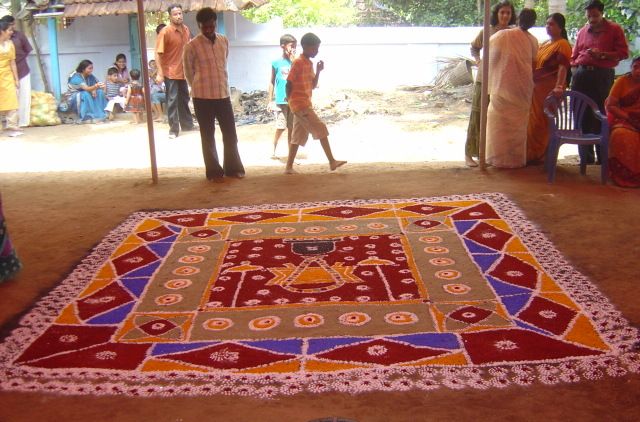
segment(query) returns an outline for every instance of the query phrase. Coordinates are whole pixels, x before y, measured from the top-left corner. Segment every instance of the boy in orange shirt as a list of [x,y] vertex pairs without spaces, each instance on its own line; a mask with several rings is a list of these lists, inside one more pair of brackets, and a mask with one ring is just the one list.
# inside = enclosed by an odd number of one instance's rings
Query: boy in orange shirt
[[293,164],[300,145],[305,146],[309,133],[315,139],[319,139],[332,171],[347,163],[337,160],[333,157],[328,139],[329,132],[326,126],[314,112],[311,100],[312,91],[317,85],[320,74],[324,67],[324,63],[319,60],[314,73],[312,60],[318,53],[320,40],[314,33],[307,33],[301,38],[302,54],[293,61],[287,80],[286,90],[289,107],[294,116],[293,131],[289,148],[289,153],[285,171],[286,174],[294,174]]

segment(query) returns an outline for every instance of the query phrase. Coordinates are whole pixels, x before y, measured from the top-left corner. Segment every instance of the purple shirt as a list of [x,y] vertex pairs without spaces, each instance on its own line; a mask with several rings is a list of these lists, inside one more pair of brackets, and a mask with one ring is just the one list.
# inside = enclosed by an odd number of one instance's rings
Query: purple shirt
[[31,72],[27,63],[27,58],[29,54],[33,49],[26,36],[22,32],[18,31],[14,31],[11,38],[15,48],[15,61],[19,78],[21,79],[25,76]]

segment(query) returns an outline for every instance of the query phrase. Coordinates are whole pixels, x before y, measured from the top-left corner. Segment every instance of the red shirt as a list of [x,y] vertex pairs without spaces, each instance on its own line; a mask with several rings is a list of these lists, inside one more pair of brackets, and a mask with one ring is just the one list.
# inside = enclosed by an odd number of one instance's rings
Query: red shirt
[[[601,67],[602,68],[613,68],[617,66],[619,61],[626,59],[629,55],[629,50],[623,30],[619,25],[603,18],[602,25],[595,31],[590,24],[586,24],[578,33],[575,45],[574,44],[571,60],[571,65],[576,66],[580,65]],[[590,55],[587,50],[596,48],[609,54],[615,53],[616,59],[599,59]]]

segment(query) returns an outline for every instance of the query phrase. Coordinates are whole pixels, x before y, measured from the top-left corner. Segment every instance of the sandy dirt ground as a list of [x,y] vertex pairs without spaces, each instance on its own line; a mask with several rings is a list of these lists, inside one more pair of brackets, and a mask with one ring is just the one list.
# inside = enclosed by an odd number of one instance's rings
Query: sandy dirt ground
[[[450,110],[452,118],[442,118],[442,111],[426,110],[401,114],[363,114],[330,126],[332,144],[336,158],[349,160],[349,165],[330,173],[319,145],[312,141],[304,151],[306,158],[298,160],[298,175],[284,175],[282,162],[270,159],[272,127],[268,125],[239,126],[240,149],[247,171],[246,179],[212,183],[205,180],[198,135],[194,132],[169,141],[166,126],[156,127],[159,184],[150,183],[148,146],[145,126],[135,126],[122,119],[110,124],[29,128],[23,138],[0,138],[0,188],[11,234],[25,267],[17,279],[0,285],[0,324],[6,333],[39,297],[56,285],[91,248],[132,212],[143,209],[186,209],[225,206],[325,200],[422,197],[483,192],[503,192],[513,199],[579,271],[588,276],[634,326],[640,324],[640,308],[637,304],[640,246],[640,191],[600,185],[598,167],[590,166],[586,176],[580,176],[574,163],[561,164],[555,185],[548,185],[542,167],[508,170],[467,168],[462,163],[467,110]],[[431,392],[371,393],[352,396],[337,393],[286,397],[265,402],[243,397],[179,397],[150,399],[115,396],[82,398],[47,394],[0,392],[0,421],[257,421],[304,421],[333,416],[362,421],[489,420],[636,420],[640,410],[640,375],[628,375],[566,384],[456,391],[442,388]],[[284,144],[279,146],[278,155],[285,156]]]

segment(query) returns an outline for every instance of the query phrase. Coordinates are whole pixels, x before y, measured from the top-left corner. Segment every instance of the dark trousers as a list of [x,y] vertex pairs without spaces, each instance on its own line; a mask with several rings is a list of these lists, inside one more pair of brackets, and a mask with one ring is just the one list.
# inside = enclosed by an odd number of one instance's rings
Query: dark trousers
[[[604,107],[604,103],[614,82],[614,77],[615,73],[614,69],[596,68],[588,69],[580,65],[576,72],[572,77],[571,89],[582,93],[594,100],[603,114],[605,113]],[[584,133],[600,133],[601,127],[601,123],[590,110],[587,110],[583,118],[582,129]],[[594,149],[592,145],[585,146],[579,146],[579,151],[581,160],[588,163],[595,162]],[[596,152],[598,160],[600,160],[600,146],[596,146]]]
[[184,131],[193,129],[193,119],[188,106],[190,97],[188,87],[186,80],[182,80],[165,78],[165,86],[167,101],[168,122],[170,127],[170,133],[179,134],[181,127]]
[[[218,178],[223,176],[244,176],[245,171],[240,158],[237,145],[238,141],[233,110],[230,97],[222,99],[209,99],[193,98],[196,117],[199,124],[204,162],[208,179]],[[224,147],[223,167],[220,165],[215,143],[215,120],[217,120],[222,133],[222,139]]]

